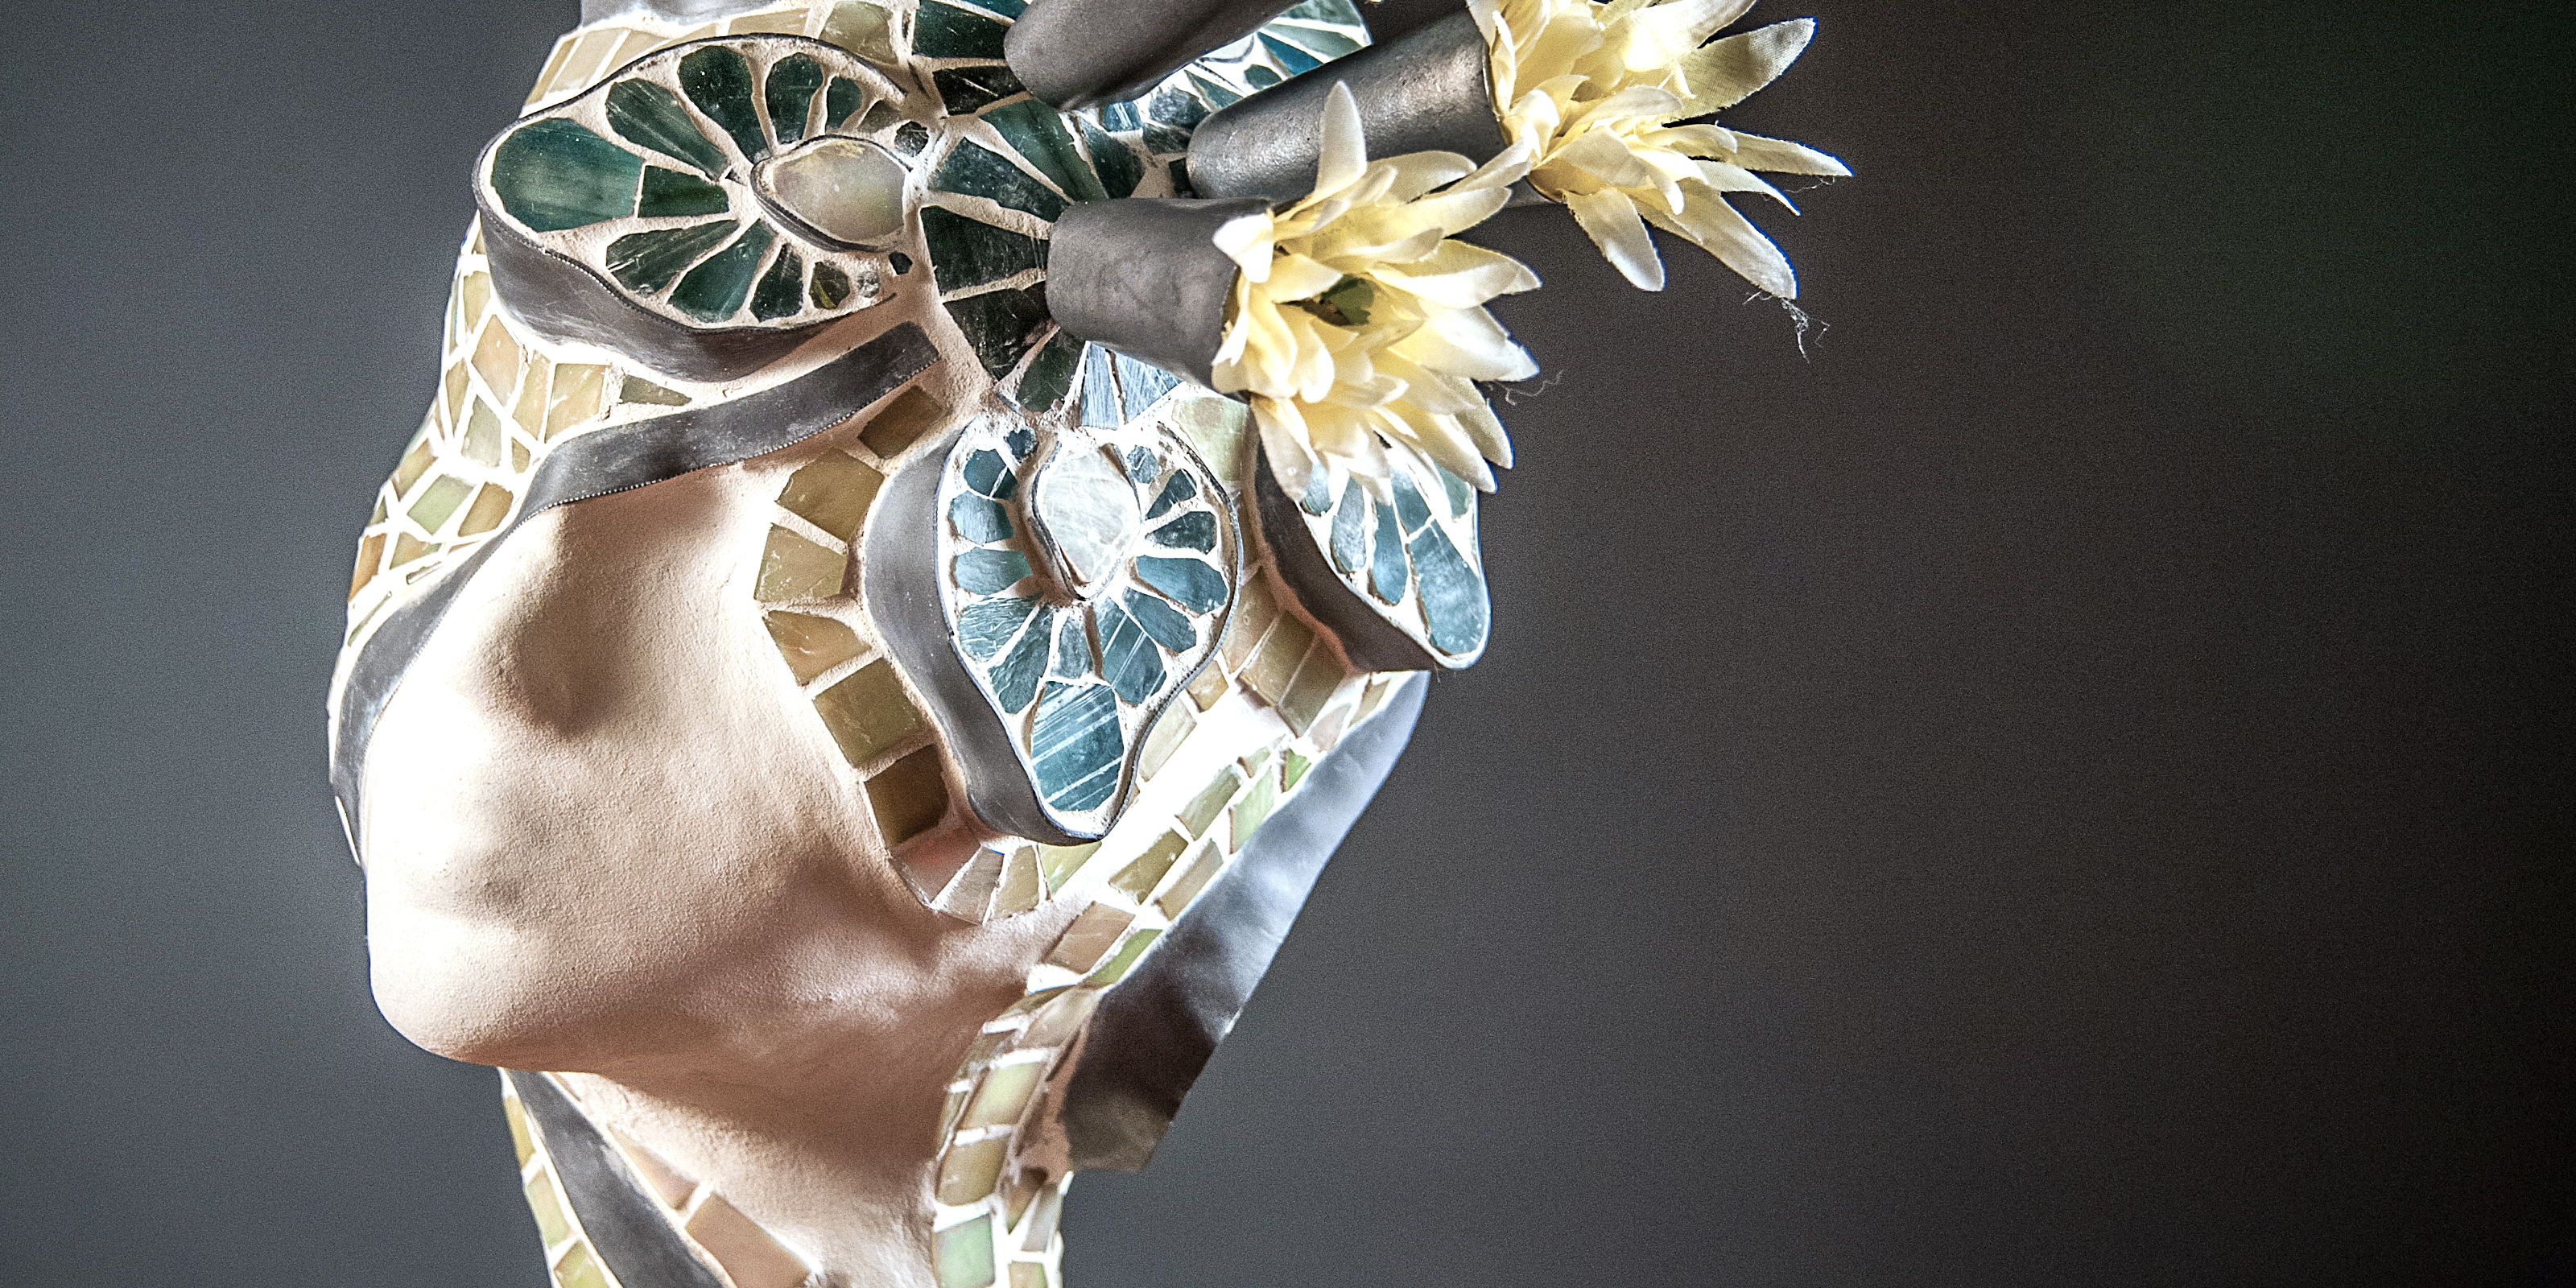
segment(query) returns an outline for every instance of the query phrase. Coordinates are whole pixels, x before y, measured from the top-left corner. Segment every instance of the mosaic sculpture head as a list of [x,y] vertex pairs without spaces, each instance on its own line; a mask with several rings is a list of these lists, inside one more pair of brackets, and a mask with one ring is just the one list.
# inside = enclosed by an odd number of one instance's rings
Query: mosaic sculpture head
[[1798,22],[1708,42],[1742,4],[1500,0],[1375,48],[1351,5],[1148,0],[678,0],[593,4],[474,171],[477,217],[457,262],[438,394],[365,529],[332,701],[333,783],[367,876],[375,990],[388,1018],[428,1049],[496,1067],[550,1270],[564,1287],[1057,1284],[1064,1187],[1076,1170],[1141,1167],[1275,951],[1319,870],[1405,745],[1430,671],[1474,662],[1489,628],[1475,501],[1509,450],[1476,384],[1534,372],[1481,306],[1537,280],[1515,262],[1451,238],[1519,195],[1564,203],[1632,280],[1661,283],[1642,220],[1679,232],[1785,296],[1786,266],[1718,194],[1763,189],[1751,168],[1839,172],[1821,153],[1680,121],[1757,89],[1805,44]]

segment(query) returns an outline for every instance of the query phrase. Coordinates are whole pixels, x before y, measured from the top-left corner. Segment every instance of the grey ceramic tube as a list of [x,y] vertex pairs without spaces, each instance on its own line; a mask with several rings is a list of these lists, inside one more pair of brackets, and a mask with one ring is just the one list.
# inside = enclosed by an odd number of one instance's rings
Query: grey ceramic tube
[[1297,0],[1033,0],[1006,34],[1005,55],[1014,74],[1038,98],[1064,111],[1137,97],[1176,70],[1208,52],[1245,37],[1294,4]]
[[1308,196],[1315,182],[1324,101],[1335,83],[1348,85],[1356,100],[1371,158],[1425,151],[1453,151],[1480,165],[1502,150],[1506,142],[1492,106],[1487,44],[1471,16],[1461,12],[1430,24],[1401,39],[1364,49],[1246,98],[1209,116],[1196,129],[1187,158],[1192,189],[1207,198],[1259,197],[1283,202]]
[[1055,224],[1049,247],[1048,309],[1067,332],[1206,385],[1222,338],[1226,309],[1238,269],[1213,242],[1215,231],[1231,218],[1267,210],[1270,203],[1259,199],[1215,200],[1131,198],[1073,206]]

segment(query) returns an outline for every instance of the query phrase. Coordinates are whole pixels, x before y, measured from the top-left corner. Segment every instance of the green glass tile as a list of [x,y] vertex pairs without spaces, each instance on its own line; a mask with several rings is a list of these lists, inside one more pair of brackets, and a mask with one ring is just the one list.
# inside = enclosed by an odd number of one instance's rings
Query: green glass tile
[[1025,88],[1004,64],[986,67],[948,68],[933,72],[933,84],[948,113],[953,116],[968,115],[987,105],[1025,92]]
[[838,451],[827,451],[818,459],[796,470],[778,495],[778,504],[844,541],[854,540],[883,482],[883,474],[866,464]]
[[1077,148],[1060,115],[1046,104],[1030,99],[987,111],[982,118],[1002,135],[1003,140],[1075,202],[1105,201],[1109,195]]
[[1431,520],[1431,511],[1409,471],[1399,469],[1394,472],[1391,482],[1395,509],[1403,531],[1409,537]]
[[1467,482],[1444,468],[1435,466],[1447,503],[1450,516],[1463,518],[1469,514],[1474,499],[1474,489]]
[[853,287],[849,276],[837,266],[827,263],[818,263],[814,266],[809,294],[811,301],[817,308],[827,310],[837,308],[851,297]]
[[1168,917],[1177,919],[1187,908],[1190,902],[1222,868],[1224,862],[1221,848],[1213,843],[1200,846],[1182,873],[1156,901],[1156,905]]
[[736,241],[689,272],[671,294],[670,303],[683,313],[702,322],[718,322],[740,311],[757,276],[761,262],[777,237],[766,221],[756,221]]
[[[1148,122],[1143,129],[1142,141],[1149,154],[1162,155],[1187,152],[1192,133],[1158,122]],[[1185,174],[1185,162],[1175,162],[1174,175]]]
[[1024,0],[977,0],[978,6],[985,10],[1008,17],[1017,18],[1023,14],[1026,6]]
[[880,103],[869,109],[851,132],[862,134],[872,134],[879,133],[898,122],[901,113],[890,103]]
[[1279,83],[1282,79],[1278,73],[1267,67],[1254,64],[1243,67],[1242,73],[1247,83],[1257,91]]
[[915,15],[912,52],[916,57],[1002,59],[1005,24],[934,0],[925,0]]
[[1059,218],[1066,205],[1061,198],[999,154],[972,141],[961,142],[935,172],[930,186],[941,191],[983,197],[1049,221]]
[[945,303],[945,307],[962,331],[986,372],[997,381],[1009,372],[1036,343],[1049,318],[1045,305],[1043,285],[1017,290],[997,291]]
[[1178,818],[1188,835],[1195,837],[1204,835],[1210,825],[1242,786],[1244,779],[1239,769],[1229,763],[1209,784],[1178,812]]
[[820,63],[808,55],[797,54],[780,60],[770,68],[765,87],[765,100],[772,127],[780,144],[793,143],[803,137],[813,98],[824,82],[825,73]]
[[1045,265],[1047,243],[936,207],[924,207],[919,214],[938,289],[948,293],[997,281]]
[[678,277],[688,266],[732,236],[736,226],[729,222],[716,222],[683,228],[633,233],[616,239],[608,248],[605,263],[615,280],[642,296],[657,294]]
[[770,529],[755,587],[755,599],[768,603],[838,596],[845,582],[849,561],[848,555],[818,544],[787,529],[774,526]]
[[1013,527],[1005,507],[990,499],[969,493],[952,498],[949,508],[950,517],[958,532],[968,540],[980,543],[996,542],[1008,539],[1013,534]]
[[866,782],[866,789],[881,836],[888,846],[900,845],[936,825],[947,815],[948,795],[937,747],[926,746],[907,754]]
[[971,454],[961,470],[962,480],[974,491],[997,500],[1007,500],[1016,492],[1017,477],[1009,472],[1009,465],[1000,454],[990,449],[979,449]]
[[677,75],[681,90],[695,106],[726,131],[746,159],[758,161],[769,151],[753,100],[753,81],[750,66],[740,53],[729,47],[719,45],[700,48],[681,59]]
[[[1007,589],[1033,573],[1027,558],[1016,550],[979,548],[962,552],[956,561],[955,572],[958,585],[967,591],[978,594],[993,594]],[[960,635],[962,644],[967,629],[961,612]],[[970,646],[970,656],[984,656],[974,652]]]
[[1148,533],[1150,540],[1159,545],[1207,552],[1213,550],[1216,535],[1215,518],[1211,512],[1197,511],[1178,517]]
[[640,198],[635,213],[648,218],[719,214],[726,213],[729,207],[728,195],[723,187],[683,173],[659,167],[649,167],[644,171]]
[[1195,626],[1183,615],[1161,600],[1130,589],[1123,597],[1127,613],[1157,642],[1176,653],[1184,652],[1194,647],[1198,641]]
[[1025,409],[1038,412],[1050,410],[1062,401],[1070,391],[1074,373],[1080,362],[1081,343],[1060,331],[1032,363],[1019,384],[1015,398]]
[[1269,816],[1277,801],[1276,781],[1273,775],[1264,773],[1255,780],[1250,788],[1234,806],[1231,813],[1229,836],[1230,848],[1239,853]]
[[1199,559],[1140,556],[1133,561],[1138,578],[1180,604],[1194,615],[1206,615],[1224,603],[1228,593],[1224,575],[1211,565]]
[[1094,608],[1103,658],[1102,673],[1122,701],[1135,706],[1145,703],[1163,686],[1166,676],[1159,650],[1141,625],[1117,605],[1105,601]]
[[1311,766],[1312,760],[1292,749],[1282,751],[1282,791],[1294,789]]
[[907,121],[895,131],[894,144],[897,150],[907,156],[918,156],[928,145],[930,138],[927,128],[918,122]]
[[1287,69],[1289,75],[1294,76],[1302,72],[1309,72],[1324,65],[1323,60],[1265,31],[1261,35],[1261,47],[1269,52],[1271,57],[1279,60],[1279,65]]
[[804,308],[804,264],[801,256],[791,247],[782,249],[769,270],[761,279],[752,297],[752,312],[757,319],[768,321],[793,315]]
[[613,84],[606,97],[605,112],[614,132],[632,142],[683,161],[711,177],[721,174],[727,165],[722,148],[704,136],[677,97],[661,86],[645,80],[631,79]]
[[1370,589],[1383,603],[1394,604],[1402,602],[1409,585],[1409,574],[1404,544],[1398,528],[1394,509],[1372,503],[1375,520],[1374,557],[1371,567]]
[[1305,0],[1289,10],[1283,16],[1358,28],[1364,20],[1351,0]]
[[1331,554],[1337,569],[1347,575],[1359,572],[1366,560],[1368,529],[1368,502],[1362,486],[1355,477],[1347,485],[1331,526]]
[[1125,976],[1162,935],[1162,931],[1149,929],[1135,932],[1083,982],[1087,985],[1105,985],[1117,982]]
[[[1011,639],[1037,606],[1037,600],[1029,598],[1002,598],[980,601],[959,610],[956,629],[959,646],[972,659],[982,661],[994,655]],[[964,561],[969,557],[1007,557],[1019,560],[1020,576],[1027,576],[1026,558],[1012,551],[973,550],[960,557],[962,581]],[[1006,581],[997,590],[1013,583]]]
[[889,263],[895,273],[899,276],[908,274],[913,263],[911,257],[901,251],[891,251],[888,257]]
[[1034,614],[1034,620],[1016,645],[997,663],[992,666],[988,675],[996,701],[1006,713],[1016,714],[1029,708],[1046,669],[1053,638],[1055,612],[1051,609],[1041,609]]
[[1030,766],[1039,791],[1048,803],[1059,810],[1088,810],[1106,802],[1118,786],[1120,763],[1125,750],[1116,694],[1107,685],[1048,683],[1041,692],[1030,729]]
[[408,513],[413,522],[427,532],[436,533],[466,500],[473,490],[471,485],[453,477],[442,475],[434,480],[424,492],[408,508]]
[[1454,547],[1441,528],[1433,524],[1412,540],[1411,555],[1421,583],[1420,594],[1432,645],[1449,654],[1472,653],[1484,643],[1489,627],[1489,604],[1485,582]]
[[880,5],[859,0],[846,0],[834,6],[820,32],[820,38],[880,65],[893,65],[898,61],[891,39],[891,21],[887,10]]
[[538,232],[580,227],[627,215],[635,209],[637,182],[644,164],[641,159],[575,122],[545,119],[512,132],[494,151],[490,183],[503,208],[521,223]]
[[1040,872],[1049,893],[1060,891],[1066,883],[1101,846],[1098,842],[1072,846],[1038,846],[1038,857]]
[[1109,882],[1110,886],[1141,902],[1158,884],[1188,846],[1188,839],[1176,832],[1166,832]]
[[610,1277],[590,1245],[586,1242],[575,1245],[553,1269],[554,1288],[618,1288],[617,1282]]
[[[864,103],[864,91],[858,84],[846,78],[834,77],[825,91],[825,129],[837,130]],[[879,108],[890,114],[893,110],[890,104],[880,104]],[[871,112],[870,119],[874,118],[877,113]],[[867,132],[863,123],[861,132]]]

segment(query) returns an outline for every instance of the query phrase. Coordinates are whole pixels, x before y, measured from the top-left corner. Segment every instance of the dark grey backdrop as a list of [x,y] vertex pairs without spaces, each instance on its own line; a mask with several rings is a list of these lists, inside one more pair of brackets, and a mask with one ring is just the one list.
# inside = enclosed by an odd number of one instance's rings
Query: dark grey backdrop
[[[1507,215],[1488,231],[1551,283],[1503,310],[1553,382],[1505,409],[1523,460],[1487,513],[1497,641],[1479,668],[1439,683],[1417,745],[1323,884],[1298,934],[1149,1174],[1084,1179],[1069,1220],[1075,1288],[1242,1285],[2564,1283],[2570,1245],[2566,928],[2570,369],[2564,216],[2541,187],[2568,158],[2565,6],[1814,0],[1823,35],[1800,67],[1732,119],[1840,152],[1861,174],[1763,221],[1793,254],[1825,331],[1802,361],[1786,316],[1685,247],[1660,297],[1622,287],[1553,212]],[[359,890],[322,790],[321,703],[353,532],[424,400],[469,157],[512,113],[570,2],[11,4],[5,61],[4,590],[5,1097],[0,1139],[0,1280],[11,1285],[538,1285],[489,1074],[412,1051],[374,1016],[363,980]],[[1437,8],[1395,0],[1391,27]]]

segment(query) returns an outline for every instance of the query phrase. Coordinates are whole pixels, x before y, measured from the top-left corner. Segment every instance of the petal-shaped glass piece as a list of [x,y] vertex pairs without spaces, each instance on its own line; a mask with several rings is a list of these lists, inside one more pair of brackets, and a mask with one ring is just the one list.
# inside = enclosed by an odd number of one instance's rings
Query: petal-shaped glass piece
[[871,142],[828,135],[763,163],[755,171],[754,186],[762,199],[786,217],[832,242],[863,247],[894,235],[904,227],[904,191],[906,172],[903,164]]

